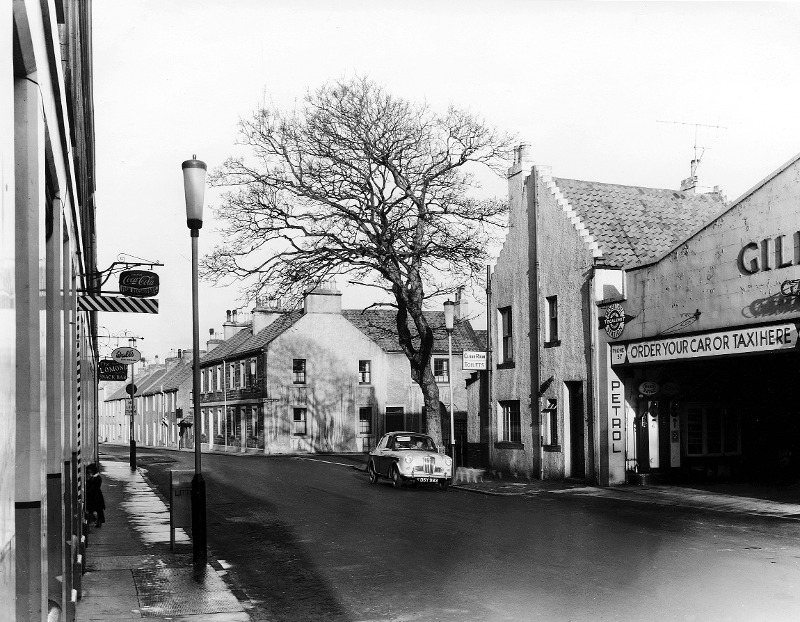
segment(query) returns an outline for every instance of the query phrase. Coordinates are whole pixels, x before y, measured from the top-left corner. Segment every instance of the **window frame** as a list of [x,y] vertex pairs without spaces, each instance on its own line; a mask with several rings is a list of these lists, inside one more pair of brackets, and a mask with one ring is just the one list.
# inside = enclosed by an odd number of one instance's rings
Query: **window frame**
[[[374,410],[372,406],[359,406],[358,411],[358,434],[361,436],[371,436],[373,433],[373,426]],[[367,419],[363,418],[365,413],[369,413]],[[364,425],[366,421],[366,430]]]
[[[307,407],[293,406],[292,409],[292,436],[307,436],[308,432],[307,423],[308,425],[308,411]],[[302,432],[298,432],[298,423],[302,423]],[[298,414],[302,414],[302,418],[298,418]]]
[[499,344],[498,361],[499,364],[513,366],[514,362],[513,323],[513,310],[511,305],[498,308],[498,346]]
[[545,346],[555,346],[560,344],[559,333],[559,322],[558,295],[554,296],[549,296],[545,298],[545,311],[546,315],[545,320]]
[[558,424],[558,400],[554,399],[548,399],[546,407],[542,411],[542,429],[541,433],[543,446],[554,448],[560,446],[560,438]]
[[[508,443],[521,443],[521,417],[520,400],[502,400],[498,402],[499,413],[498,424],[498,441]],[[514,425],[514,419],[516,419],[516,425]]]
[[[432,370],[436,383],[449,384],[450,382],[449,357],[435,356],[432,361]],[[437,375],[436,368],[437,363],[443,366],[445,373],[444,375]]]
[[[372,370],[371,359],[360,359],[358,364],[359,366],[358,374],[359,378],[359,385],[368,385],[372,384],[371,379],[372,374]],[[366,369],[362,369],[363,366]]]
[[[292,384],[297,385],[307,385],[307,359],[303,358],[292,358]],[[297,369],[299,361],[301,362],[302,371],[298,371]]]

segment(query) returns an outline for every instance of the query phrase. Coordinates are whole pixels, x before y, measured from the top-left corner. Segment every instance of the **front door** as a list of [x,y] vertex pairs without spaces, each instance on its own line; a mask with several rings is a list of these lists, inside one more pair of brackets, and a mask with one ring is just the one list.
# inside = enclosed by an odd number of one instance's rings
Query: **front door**
[[574,477],[585,478],[585,423],[583,382],[578,381],[566,383],[568,402],[570,442],[570,455],[569,476]]

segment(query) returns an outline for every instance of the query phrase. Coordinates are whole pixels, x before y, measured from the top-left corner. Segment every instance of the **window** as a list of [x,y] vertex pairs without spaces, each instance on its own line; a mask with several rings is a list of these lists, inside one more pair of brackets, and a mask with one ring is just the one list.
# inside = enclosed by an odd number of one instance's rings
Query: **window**
[[548,398],[546,407],[543,411],[542,424],[542,443],[546,446],[555,446],[559,444],[558,425],[558,415],[557,400]]
[[372,407],[370,406],[359,408],[359,426],[358,430],[360,434],[368,435],[372,433]]
[[205,393],[208,392],[207,389],[207,384],[206,371],[205,369],[201,371],[200,379],[201,381],[201,390],[200,388],[201,393]]
[[521,438],[520,409],[519,400],[499,401],[500,413],[500,420],[499,441],[521,443]]
[[359,360],[359,384],[371,384],[371,360]]
[[306,423],[307,413],[307,408],[293,408],[293,433],[295,436],[306,435],[307,431]]
[[223,380],[223,370],[221,364],[215,368],[216,370],[216,374],[215,391],[224,391]]
[[558,305],[557,296],[546,297],[547,320],[546,323],[546,343],[553,345],[557,345],[559,341],[558,330]]
[[513,363],[514,359],[513,352],[513,338],[512,315],[512,311],[511,307],[505,307],[498,310],[499,316],[500,341],[499,346],[499,364]]
[[434,358],[433,363],[433,371],[436,382],[449,383],[449,360],[446,358]]
[[238,367],[237,374],[238,372],[237,384],[240,388],[244,388],[246,385],[246,378],[245,365],[246,367],[245,361],[239,361]]
[[741,453],[741,432],[738,414],[734,410],[718,406],[693,404],[686,409],[686,447],[687,455],[693,456],[714,455],[728,455]]
[[306,359],[293,359],[292,374],[293,372],[293,384],[306,384]]

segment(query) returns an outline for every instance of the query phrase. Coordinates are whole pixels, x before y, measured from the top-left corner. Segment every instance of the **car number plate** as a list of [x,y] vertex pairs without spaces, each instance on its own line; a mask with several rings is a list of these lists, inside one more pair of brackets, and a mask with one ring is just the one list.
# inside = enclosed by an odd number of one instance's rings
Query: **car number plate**
[[422,477],[418,477],[420,478],[416,478],[416,481],[424,483],[435,483],[439,481],[438,478]]

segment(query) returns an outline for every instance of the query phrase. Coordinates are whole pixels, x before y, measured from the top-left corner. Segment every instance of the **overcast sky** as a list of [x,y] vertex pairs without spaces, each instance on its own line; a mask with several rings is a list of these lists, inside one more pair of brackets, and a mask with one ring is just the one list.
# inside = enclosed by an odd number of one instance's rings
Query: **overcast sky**
[[[212,169],[236,152],[237,122],[266,101],[288,109],[308,91],[333,78],[367,75],[398,96],[426,101],[439,111],[453,103],[532,144],[534,162],[551,166],[555,176],[611,183],[677,189],[688,173],[696,144],[703,155],[699,173],[701,186],[718,186],[733,200],[800,151],[800,5],[795,3],[537,2],[522,0],[273,0],[93,0],[93,16],[99,266],[104,269],[122,253],[162,263],[159,315],[100,313],[99,323],[115,335],[126,329],[144,338],[138,345],[148,359],[191,346],[191,245],[185,218],[181,162],[195,154]],[[240,307],[236,288],[217,289],[201,284],[200,337],[204,345],[210,328],[221,330],[226,310]],[[211,209],[219,200],[215,191],[208,191],[199,250],[206,253],[218,241]],[[502,197],[507,189],[504,179],[486,178],[481,194]],[[344,288],[344,307],[367,305],[369,298],[350,287]],[[116,277],[106,287],[116,290]],[[486,323],[482,313],[474,324]]]

